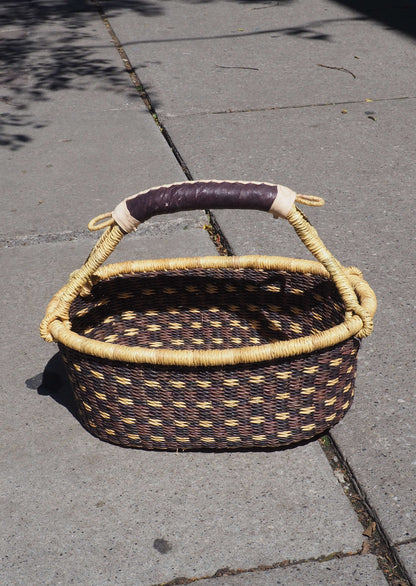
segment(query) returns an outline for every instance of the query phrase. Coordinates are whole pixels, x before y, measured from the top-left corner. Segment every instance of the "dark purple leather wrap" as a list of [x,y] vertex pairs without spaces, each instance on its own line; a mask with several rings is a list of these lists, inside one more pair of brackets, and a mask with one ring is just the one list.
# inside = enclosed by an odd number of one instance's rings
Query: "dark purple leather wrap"
[[127,208],[132,216],[141,223],[153,216],[187,210],[206,209],[226,209],[230,208],[245,209],[254,209],[262,211],[268,211],[277,195],[277,186],[273,185],[249,183],[225,182],[186,182],[152,189],[126,201]]

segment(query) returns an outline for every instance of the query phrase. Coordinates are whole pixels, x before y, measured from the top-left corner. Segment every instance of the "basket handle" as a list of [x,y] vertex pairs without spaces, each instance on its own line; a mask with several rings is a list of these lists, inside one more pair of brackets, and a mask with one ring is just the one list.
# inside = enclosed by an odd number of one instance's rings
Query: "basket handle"
[[50,324],[57,319],[69,325],[69,309],[72,302],[81,291],[88,293],[94,281],[94,274],[110,255],[126,233],[136,229],[138,225],[154,215],[194,209],[229,208],[254,209],[268,211],[276,217],[285,217],[293,227],[310,252],[324,265],[337,288],[348,312],[360,316],[363,326],[356,336],[361,337],[367,336],[372,332],[373,326],[372,316],[360,303],[349,278],[343,267],[330,253],[307,218],[296,206],[294,202],[315,206],[323,205],[323,200],[319,197],[300,195],[285,186],[260,183],[205,181],[179,183],[155,188],[134,195],[121,202],[112,213],[99,216],[90,222],[89,228],[96,231],[107,226],[107,229],[95,245],[83,266],[71,275],[68,283],[51,302],[40,328],[42,337],[48,341],[54,341],[49,329]]
[[194,181],[170,184],[143,191],[127,198],[118,205],[112,213],[112,217],[124,232],[128,233],[136,229],[139,224],[156,215],[167,214],[182,211],[206,209],[252,209],[271,212],[275,217],[286,217],[296,199],[312,205],[323,205],[323,199],[312,196],[300,196],[292,190],[284,186],[268,183],[225,181]]

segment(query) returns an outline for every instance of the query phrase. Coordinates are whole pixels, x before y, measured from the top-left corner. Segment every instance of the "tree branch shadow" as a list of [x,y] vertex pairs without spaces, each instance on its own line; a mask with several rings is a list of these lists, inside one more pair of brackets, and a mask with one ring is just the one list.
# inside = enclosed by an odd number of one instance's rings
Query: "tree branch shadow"
[[[46,126],[48,121],[39,119],[32,111],[34,102],[48,102],[56,92],[70,90],[85,91],[95,86],[99,90],[115,94],[123,92],[128,97],[137,96],[137,91],[131,85],[130,92],[126,70],[120,65],[114,65],[113,55],[103,54],[103,48],[111,48],[111,44],[99,47],[93,25],[102,26],[97,6],[87,0],[21,0],[17,3],[13,0],[3,0],[0,7],[0,102],[3,111],[0,120],[0,145],[15,151],[34,139],[32,130]],[[135,9],[139,11],[146,3],[137,1]],[[133,6],[133,3],[120,2],[120,4]]]
[[[166,10],[165,0],[18,0],[3,0],[0,6],[0,103],[4,108],[0,118],[0,145],[15,151],[33,140],[33,130],[44,127],[49,121],[37,119],[30,106],[35,102],[49,101],[56,92],[72,89],[79,91],[85,91],[95,84],[99,90],[116,93],[126,92],[126,72],[122,65],[114,65],[113,56],[108,57],[102,51],[111,47],[110,43],[100,46],[93,25],[102,26],[99,11],[107,12],[113,17],[127,11],[148,17],[162,16]],[[380,22],[390,29],[398,30],[412,37],[416,37],[416,0],[398,0],[393,7],[390,0],[330,0],[356,11],[363,16],[352,17],[345,20],[374,20]],[[287,28],[272,28],[265,30],[235,33],[229,37],[268,34],[279,36],[296,36],[305,40],[330,41],[332,37],[319,28],[327,21],[317,21]],[[296,2],[296,0],[227,0],[239,4],[274,8]],[[199,40],[203,37],[153,40],[139,40],[130,44]],[[213,3],[218,0],[188,0],[190,5]],[[216,34],[202,38],[211,39],[224,38]],[[132,85],[128,97],[138,94]],[[153,90],[152,101],[155,108],[157,96]]]

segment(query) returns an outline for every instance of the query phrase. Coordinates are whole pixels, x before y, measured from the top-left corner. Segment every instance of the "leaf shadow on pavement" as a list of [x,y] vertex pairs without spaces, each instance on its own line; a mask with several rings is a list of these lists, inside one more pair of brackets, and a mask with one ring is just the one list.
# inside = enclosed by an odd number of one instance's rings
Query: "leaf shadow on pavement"
[[[416,4],[415,0],[375,0],[329,0],[329,2],[342,5],[362,14],[364,18],[379,21],[390,29],[394,29],[411,36],[416,36]],[[98,0],[105,10],[112,11],[131,10],[147,16],[159,16],[165,13],[166,0]],[[299,0],[225,0],[237,4],[250,5],[254,7],[258,4],[260,8],[286,6],[292,4],[299,4]],[[181,0],[192,5],[199,4],[211,4],[219,0]]]
[[[35,130],[48,125],[48,120],[36,117],[31,109],[32,102],[49,101],[54,93],[70,89],[81,91],[94,84],[101,90],[122,94],[128,97],[126,72],[123,67],[114,65],[114,59],[106,58],[96,50],[101,48],[94,33],[94,27],[102,27],[98,9],[113,16],[127,10],[146,16],[164,15],[166,4],[163,0],[18,0],[3,0],[0,7],[0,102],[2,109],[0,120],[0,145],[12,150],[16,150],[33,140]],[[391,0],[330,0],[355,11],[362,15],[348,20],[372,20],[380,22],[388,28],[400,31],[412,37],[416,37],[416,2],[412,0],[399,0],[392,5]],[[323,22],[317,22],[281,29],[243,33],[234,36],[245,36],[249,34],[263,34],[290,35],[311,40],[329,41],[331,37],[318,29]],[[226,0],[234,3],[264,7],[279,7],[294,3],[299,0]],[[218,2],[216,0],[187,0],[192,5]],[[190,38],[143,42],[193,41],[199,38]],[[152,91],[153,108],[157,108],[157,95]],[[138,93],[131,87],[131,95]]]
[[[130,83],[122,63],[118,64],[112,53],[103,53],[96,31],[103,26],[96,4],[87,0],[19,0],[4,0],[0,5],[0,103],[2,110],[0,121],[0,145],[15,151],[34,139],[34,130],[46,126],[49,121],[34,114],[33,107],[36,102],[48,102],[58,92],[65,90],[83,91],[92,87],[115,94],[122,93],[124,98],[137,97],[137,92]],[[110,40],[104,47],[113,51]]]

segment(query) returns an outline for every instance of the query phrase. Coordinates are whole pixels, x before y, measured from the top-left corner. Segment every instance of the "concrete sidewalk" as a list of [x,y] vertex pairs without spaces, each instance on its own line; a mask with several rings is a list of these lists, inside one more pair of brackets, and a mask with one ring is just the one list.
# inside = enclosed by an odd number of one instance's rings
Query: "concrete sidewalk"
[[[6,0],[0,9],[0,58],[5,66],[0,93],[1,190],[3,205],[0,254],[4,277],[0,286],[2,367],[0,373],[2,417],[0,579],[1,585],[114,584],[142,586],[195,583],[213,586],[322,584],[401,585],[416,583],[416,443],[414,294],[416,255],[411,196],[416,176],[414,122],[416,110],[415,31],[408,23],[416,20],[414,3],[401,3],[389,26],[387,11],[369,1],[360,13],[348,0],[220,1],[40,0],[16,3]],[[125,449],[101,442],[88,434],[75,418],[73,398],[56,347],[42,342],[37,329],[49,299],[84,260],[96,239],[85,228],[89,218],[110,210],[125,197],[141,189],[190,178],[271,181],[326,198],[326,207],[306,212],[331,251],[343,264],[360,266],[380,302],[374,334],[361,346],[355,403],[343,421],[325,438],[294,449],[271,451],[165,453]],[[119,245],[113,260],[217,254],[204,225],[208,220],[203,210],[153,218]],[[288,225],[259,212],[214,211],[217,224],[233,252],[309,257]]]

